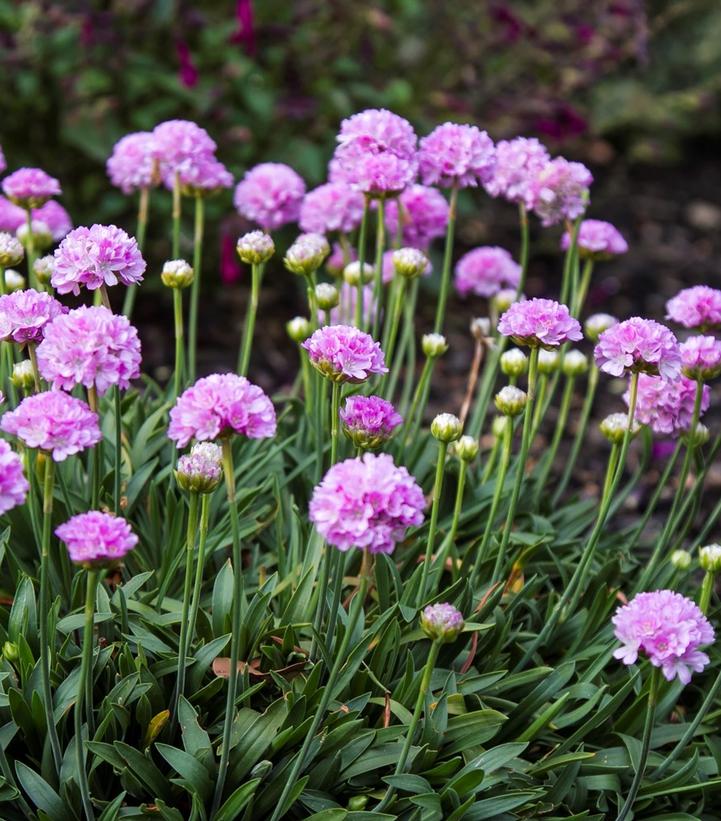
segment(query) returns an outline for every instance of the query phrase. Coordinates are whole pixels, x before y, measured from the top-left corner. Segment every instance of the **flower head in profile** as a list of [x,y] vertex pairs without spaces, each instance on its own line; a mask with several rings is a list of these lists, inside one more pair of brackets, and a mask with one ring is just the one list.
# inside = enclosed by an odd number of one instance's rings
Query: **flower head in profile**
[[38,343],[42,340],[47,325],[55,318],[64,313],[66,309],[56,299],[46,292],[40,292],[33,289],[27,289],[0,296],[0,340],[14,342],[20,345],[27,343]]
[[342,182],[330,182],[313,189],[305,195],[300,208],[299,224],[302,231],[310,233],[325,234],[337,232],[348,233],[355,230],[361,222],[364,206],[363,194]]
[[481,297],[491,297],[504,288],[517,288],[520,282],[521,268],[519,264],[514,261],[510,253],[503,248],[492,246],[486,246],[473,249],[460,258],[455,269],[455,287],[461,296],[466,296],[471,293]]
[[449,643],[455,640],[464,628],[464,619],[462,613],[450,603],[439,603],[429,605],[421,612],[420,621],[421,628],[427,636],[433,640]]
[[687,328],[699,329],[704,330],[721,326],[721,290],[702,285],[688,288],[682,290],[666,304],[667,318]]
[[378,396],[353,395],[348,398],[340,410],[339,414],[345,435],[352,441],[355,446],[365,449],[375,449],[388,440],[403,420],[401,416],[390,402]]
[[397,542],[403,539],[408,528],[422,524],[425,501],[422,490],[406,469],[395,465],[389,454],[365,454],[362,458],[345,460],[331,467],[314,490],[309,509],[309,516],[318,531],[328,543],[344,552],[354,547],[368,550],[372,553],[392,553]]
[[304,181],[294,170],[285,164],[268,162],[257,165],[250,169],[236,187],[234,195],[234,204],[238,212],[248,220],[259,225],[265,231],[276,230],[284,225],[298,220],[301,206],[306,191]]
[[94,510],[74,516],[56,529],[55,533],[60,540],[65,543],[70,558],[73,563],[87,568],[104,567],[116,564],[137,545],[138,539],[125,519],[111,514]]
[[6,412],[0,420],[0,428],[7,433],[17,437],[26,447],[37,448],[52,454],[54,461],[62,461],[69,456],[96,445],[102,438],[97,414],[84,402],[63,392],[54,390],[39,393],[26,397],[15,410]]
[[710,381],[721,373],[721,341],[711,336],[692,336],[680,345],[682,361],[682,368],[684,375],[696,380]]
[[486,191],[493,197],[502,197],[511,202],[526,202],[529,198],[529,188],[531,182],[550,159],[548,152],[544,145],[534,138],[517,137],[510,140],[499,141],[496,145],[496,161],[492,177],[485,184]]
[[502,335],[512,337],[517,344],[534,347],[553,348],[569,341],[580,341],[583,337],[580,325],[570,314],[567,306],[552,300],[535,298],[530,300],[513,303],[501,317],[498,324],[498,330]]
[[399,197],[388,201],[385,210],[386,227],[390,236],[395,238],[398,234],[399,213],[402,232],[402,244],[408,246],[425,250],[434,239],[441,237],[445,234],[449,216],[449,204],[441,192],[435,188],[417,184],[413,184],[406,188]]
[[73,228],[73,223],[66,209],[59,203],[54,200],[49,200],[45,204],[38,208],[33,209],[32,214],[32,220],[42,223],[46,226],[54,242],[58,242],[64,238]]
[[[583,221],[579,228],[577,239],[578,256],[583,259],[602,260],[625,254],[628,250],[628,244],[618,230],[609,222],[599,220],[589,219]],[[562,236],[561,245],[562,250],[568,250],[571,240],[570,234],[567,230]]]
[[236,251],[241,261],[247,264],[260,264],[266,262],[272,257],[275,251],[275,245],[270,235],[260,230],[254,230],[243,235],[237,240],[236,247]]
[[168,435],[181,448],[186,446],[191,440],[206,441],[237,434],[253,439],[273,437],[276,430],[276,416],[272,403],[262,389],[243,377],[228,372],[201,378],[183,392],[170,412]]
[[584,212],[588,201],[589,188],[593,180],[592,174],[583,164],[569,161],[562,157],[557,157],[544,165],[531,180],[528,188],[526,205],[541,219],[542,225],[547,227],[566,220],[574,220]]
[[111,156],[107,159],[106,168],[108,176],[112,184],[118,188],[125,194],[130,194],[141,189],[153,187],[158,181],[158,175],[154,134],[150,132],[136,132],[125,135],[114,145]]
[[146,265],[136,241],[123,230],[113,225],[94,224],[90,227],[79,227],[69,233],[54,252],[55,266],[51,281],[54,288],[61,294],[72,293],[78,296],[81,286],[94,290],[104,285],[113,286],[119,282],[126,286],[142,281]]
[[325,376],[334,382],[363,382],[373,374],[382,374],[388,371],[384,359],[384,355],[379,343],[374,341],[370,335],[352,326],[344,325],[330,325],[317,329],[301,346],[307,351],[311,364]]
[[[192,161],[185,163],[182,169],[178,171],[178,178],[182,193],[187,196],[201,197],[210,195],[224,189],[230,189],[233,184],[233,176],[223,164],[213,156],[203,155]],[[166,180],[166,187],[172,188],[172,184]]]
[[217,145],[204,129],[192,121],[182,120],[170,120],[159,124],[152,132],[153,148],[153,155],[158,164],[159,173],[163,180],[172,187],[176,173],[179,178],[203,160],[213,157]]
[[220,483],[223,477],[222,466],[222,447],[212,442],[197,442],[191,449],[190,453],[179,457],[175,475],[180,486],[187,491],[204,494],[212,492]]
[[42,170],[37,168],[21,168],[4,178],[2,182],[2,190],[6,197],[13,203],[25,209],[37,208],[53,197],[62,194],[60,184],[56,178],[52,177]]
[[670,682],[676,678],[683,684],[690,683],[692,672],[701,672],[709,663],[709,657],[698,648],[711,644],[715,639],[714,630],[700,609],[694,602],[680,594],[670,590],[659,590],[637,594],[628,604],[619,608],[612,619],[615,636],[622,643],[613,656],[628,665],[635,664],[640,653],[646,655],[655,667],[660,668],[665,678]]
[[[692,422],[696,391],[696,383],[684,375],[668,381],[662,377],[640,373],[638,381],[637,400],[635,417],[640,423],[648,425],[655,434],[673,436],[688,430]],[[708,386],[703,387],[700,410],[701,416],[708,409],[710,402],[710,390]],[[627,405],[631,397],[628,390],[623,397]]]
[[438,126],[428,135],[421,139],[418,153],[420,174],[424,185],[436,185],[447,188],[454,186],[462,188],[473,187],[486,183],[492,178],[496,161],[494,144],[486,132],[472,125],[447,122]]
[[613,376],[620,376],[627,372],[640,372],[662,376],[666,379],[675,380],[681,373],[681,353],[677,339],[669,329],[656,321],[633,316],[610,327],[599,336],[594,352],[595,362],[601,370]]
[[4,514],[13,508],[24,503],[29,489],[29,484],[24,475],[22,461],[20,457],[5,440],[0,440],[0,515]]
[[287,251],[284,260],[285,267],[295,274],[308,276],[318,269],[330,252],[330,245],[324,236],[320,234],[309,233],[299,235]]

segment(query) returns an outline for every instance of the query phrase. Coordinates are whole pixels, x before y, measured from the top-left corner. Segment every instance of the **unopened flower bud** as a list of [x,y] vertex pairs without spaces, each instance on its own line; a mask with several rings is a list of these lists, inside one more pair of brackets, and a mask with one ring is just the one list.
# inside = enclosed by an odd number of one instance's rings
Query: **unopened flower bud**
[[20,264],[24,257],[24,249],[22,244],[19,239],[8,233],[2,232],[0,235],[0,267],[5,268]]
[[443,355],[448,349],[448,345],[445,337],[441,334],[432,333],[423,335],[421,345],[424,355],[428,358],[437,358]]
[[475,437],[468,435],[462,435],[453,445],[454,453],[460,460],[467,463],[473,461],[476,457],[479,451],[479,445],[478,441]]
[[286,330],[290,338],[295,342],[299,343],[304,341],[311,335],[312,331],[310,321],[304,317],[298,316],[286,322]]
[[686,570],[691,566],[692,560],[691,554],[685,550],[680,549],[672,552],[670,557],[670,561],[673,567],[680,570]]
[[339,305],[339,293],[337,288],[333,285],[329,283],[319,283],[315,289],[315,294],[318,306],[321,310],[328,311]]
[[50,284],[54,268],[54,256],[50,254],[37,258],[33,266],[34,273],[39,283],[44,284]]
[[210,493],[217,488],[221,481],[223,475],[222,464],[222,450],[220,446],[210,442],[202,442],[193,446],[189,454],[180,457],[175,473],[178,483],[183,490],[203,494]]
[[715,543],[700,548],[699,553],[699,563],[702,569],[712,573],[718,573],[721,569],[721,545]]
[[441,442],[448,443],[458,440],[462,432],[462,424],[459,418],[453,414],[447,413],[441,413],[434,418],[431,424],[431,432],[434,437]]
[[692,448],[697,448],[703,446],[709,441],[710,435],[709,429],[702,422],[697,422],[694,432],[689,428],[685,434],[686,440]]
[[14,386],[25,391],[32,391],[35,385],[34,378],[34,373],[31,360],[27,359],[19,362],[13,365],[11,380]]
[[510,418],[504,415],[499,415],[494,417],[491,428],[493,436],[497,439],[499,439],[504,436],[510,424]]
[[194,273],[193,269],[184,259],[165,261],[161,274],[161,280],[165,286],[174,289],[184,289],[188,287],[192,284],[194,277]]
[[256,230],[245,234],[238,239],[236,246],[236,250],[239,257],[242,262],[248,264],[259,264],[267,262],[273,255],[275,251],[274,243],[270,235],[260,230]]
[[583,375],[588,371],[589,363],[587,356],[582,352],[576,349],[567,352],[564,357],[562,363],[562,370],[565,376],[570,377],[578,377]]
[[2,650],[2,654],[5,659],[10,662],[16,661],[19,657],[19,652],[17,644],[9,640],[4,642]]
[[[617,412],[619,413],[612,413],[602,420],[599,426],[602,434],[613,444],[621,444],[628,428],[628,414]],[[640,431],[640,425],[634,420],[631,432],[631,437],[633,437]]]
[[[32,219],[31,227],[33,238],[33,246],[35,250],[45,250],[53,245],[53,236],[49,227],[45,222]],[[21,242],[23,246],[27,247],[28,243],[28,227],[27,223],[22,223],[16,230],[17,239]]]
[[491,333],[491,322],[489,318],[485,317],[478,317],[473,319],[470,324],[470,329],[472,337],[475,339],[482,342],[490,337]]
[[405,247],[393,252],[392,257],[395,273],[399,276],[408,279],[414,279],[421,275],[427,270],[429,263],[427,256],[421,251],[415,248]]
[[518,300],[515,289],[502,289],[493,296],[491,302],[497,314],[501,314],[508,310],[508,308],[517,301],[522,300],[523,296],[520,296]]
[[308,276],[318,270],[330,252],[329,243],[323,235],[315,233],[306,233],[299,236],[287,251],[284,260],[285,267],[294,274]]
[[528,357],[519,348],[512,348],[501,355],[500,362],[500,368],[503,374],[510,377],[519,377],[525,374],[528,369]]
[[10,293],[24,289],[26,284],[25,278],[17,270],[9,268],[5,270],[5,287],[7,292]]
[[599,313],[591,316],[586,320],[584,328],[585,336],[591,341],[596,343],[600,335],[606,330],[616,324],[619,321],[611,315],[603,313]]
[[560,358],[557,351],[553,351],[541,349],[538,356],[538,370],[540,374],[549,375],[553,373],[558,369]]
[[[356,260],[347,264],[343,270],[343,280],[349,285],[354,286],[358,286],[361,275],[361,269],[360,262]],[[374,269],[372,265],[364,262],[362,272],[362,283],[367,284],[373,281],[374,275]]]
[[495,396],[495,404],[500,413],[510,417],[514,417],[522,413],[527,403],[527,394],[522,390],[514,386],[509,385],[502,388]]
[[366,807],[368,803],[368,795],[356,795],[349,798],[347,807],[349,811],[354,812],[362,812]]
[[430,639],[444,643],[449,643],[454,641],[464,628],[464,620],[460,611],[449,603],[441,603],[427,606],[421,613],[420,624],[423,631]]

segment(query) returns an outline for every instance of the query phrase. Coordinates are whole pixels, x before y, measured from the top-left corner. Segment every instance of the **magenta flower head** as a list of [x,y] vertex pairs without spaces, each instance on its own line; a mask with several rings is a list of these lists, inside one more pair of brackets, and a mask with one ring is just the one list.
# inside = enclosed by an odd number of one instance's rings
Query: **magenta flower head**
[[212,375],[200,379],[183,392],[170,412],[168,435],[182,449],[192,440],[206,441],[238,434],[254,439],[273,437],[276,431],[276,415],[271,401],[263,391],[244,377],[229,373]]
[[422,490],[404,467],[397,467],[389,454],[365,454],[362,458],[345,460],[331,467],[313,493],[309,508],[309,516],[318,531],[329,544],[344,552],[354,547],[368,550],[372,553],[392,553],[397,542],[403,539],[408,528],[422,524],[425,501]]
[[[639,376],[635,417],[638,422],[648,425],[655,434],[674,436],[689,430],[692,421],[696,392],[696,383],[687,377],[681,376],[672,380],[667,380],[662,377],[641,373]],[[701,416],[708,409],[710,402],[710,388],[704,385],[700,408]],[[630,400],[630,392],[626,391],[623,398],[627,405]]]
[[[202,197],[211,195],[223,189],[230,189],[233,184],[233,176],[222,163],[212,156],[202,156],[194,160],[184,163],[182,168],[177,172],[182,192],[185,196]],[[166,180],[166,186],[172,189],[172,184]]]
[[570,314],[567,306],[552,300],[535,298],[530,300],[513,303],[501,317],[498,324],[498,330],[502,335],[512,337],[517,344],[550,349],[569,341],[580,341],[583,337],[580,325]]
[[420,624],[423,631],[430,639],[444,643],[449,643],[454,641],[464,628],[464,618],[460,611],[449,603],[440,603],[426,606],[421,613]]
[[640,372],[656,375],[660,375],[669,380],[675,380],[681,373],[681,354],[677,339],[669,329],[656,321],[637,317],[632,317],[609,328],[600,335],[594,353],[596,363],[601,370],[613,376],[620,376],[627,372]]
[[398,233],[398,221],[399,209],[402,228],[402,244],[408,246],[425,250],[433,240],[444,235],[446,230],[449,216],[449,205],[442,193],[435,188],[414,184],[405,189],[398,198],[387,203],[385,212],[386,226],[391,237],[396,237]]
[[73,228],[73,223],[66,209],[60,204],[54,200],[50,200],[39,208],[33,209],[32,214],[32,218],[33,222],[38,221],[44,223],[52,236],[53,241],[58,242],[64,238]]
[[136,241],[123,230],[113,225],[94,224],[90,228],[80,227],[70,232],[54,252],[55,266],[51,281],[54,288],[61,294],[72,293],[78,296],[81,285],[93,290],[105,285],[110,286],[120,283],[129,285],[141,282],[146,265]]
[[367,396],[355,395],[348,398],[339,413],[344,433],[353,443],[357,447],[365,449],[375,449],[388,440],[403,420],[390,402],[376,395]]
[[[599,220],[589,219],[582,222],[579,228],[577,239],[578,256],[583,259],[604,260],[628,253],[628,244],[621,234],[611,223]],[[562,236],[561,245],[562,250],[566,251],[570,247],[571,237],[567,230]]]
[[157,165],[155,139],[152,132],[135,132],[122,137],[115,145],[106,165],[106,170],[111,183],[118,188],[125,194],[130,194],[136,191],[152,187],[157,184],[159,175]]
[[503,197],[511,202],[522,203],[528,200],[530,183],[550,159],[548,152],[544,145],[534,138],[517,137],[511,140],[499,141],[496,145],[496,161],[493,175],[485,184],[486,191],[493,197]]
[[428,135],[421,139],[418,153],[420,174],[424,185],[436,185],[446,188],[455,186],[460,188],[473,187],[486,183],[492,178],[496,162],[494,145],[487,133],[471,125],[446,122],[438,126]]
[[698,648],[714,642],[715,636],[713,628],[697,605],[689,599],[671,590],[659,590],[637,594],[628,604],[619,608],[612,619],[615,635],[622,645],[614,653],[614,657],[629,665],[634,664],[640,652],[646,654],[654,667],[660,668],[665,678],[670,681],[677,677],[683,685],[690,683],[692,672],[701,672],[709,663],[709,657]]
[[666,303],[667,318],[687,328],[706,330],[721,326],[721,290],[702,285],[684,289]]
[[458,262],[455,269],[455,288],[463,297],[471,293],[477,296],[490,297],[506,288],[517,288],[520,282],[521,268],[513,259],[510,253],[503,248],[490,246],[486,246],[473,249],[464,255]]
[[184,455],[179,458],[175,474],[179,485],[186,491],[204,494],[210,493],[217,488],[223,478],[222,461],[222,448],[213,442],[200,442],[193,445],[189,454]]
[[101,396],[113,385],[125,390],[130,386],[130,381],[140,376],[141,349],[137,331],[125,316],[114,314],[103,306],[82,306],[58,317],[46,327],[43,342],[37,347],[37,360],[41,375],[56,389],[71,391],[77,385],[96,389]]
[[6,177],[2,183],[2,189],[6,197],[13,203],[25,209],[37,208],[53,197],[62,194],[58,180],[52,177],[42,170],[37,168],[21,168]]
[[681,344],[682,370],[685,375],[695,380],[709,381],[721,373],[721,341],[711,336],[693,336]]
[[26,213],[23,209],[11,202],[7,198],[0,196],[0,231],[7,232],[11,234],[15,234],[18,228],[25,223],[27,218]]
[[291,168],[285,164],[268,162],[257,165],[250,169],[236,187],[234,195],[234,204],[238,212],[248,220],[257,224],[266,231],[278,229],[284,225],[298,220],[301,206],[305,193],[305,184],[302,178]]
[[97,415],[86,403],[63,392],[54,390],[35,394],[24,399],[15,410],[6,412],[0,420],[0,428],[7,433],[17,437],[26,447],[39,449],[52,454],[52,458],[57,462],[65,460],[69,456],[96,445],[102,438]]
[[535,212],[545,227],[550,226],[565,220],[574,220],[584,212],[588,201],[589,188],[593,180],[592,174],[582,163],[568,161],[561,156],[547,162],[530,181],[526,203],[527,207]]
[[46,292],[39,292],[33,289],[27,289],[0,296],[0,340],[14,342],[20,345],[30,342],[39,343],[42,339],[47,325],[66,310],[59,302]]
[[55,530],[57,537],[65,543],[71,562],[87,569],[112,566],[119,561],[137,545],[139,539],[132,531],[128,522],[123,518],[99,511],[91,511],[74,516]]
[[374,341],[370,335],[352,326],[344,325],[332,325],[319,328],[301,346],[307,351],[311,364],[321,373],[332,381],[338,383],[346,382],[359,383],[365,381],[370,375],[387,373],[389,369],[385,366],[384,355],[379,343]]
[[0,439],[0,516],[13,508],[24,503],[29,489],[29,484],[24,475],[22,461],[18,454],[14,452],[6,441]]
[[299,223],[303,232],[323,234],[338,232],[347,233],[356,229],[361,222],[364,205],[363,195],[342,182],[331,182],[320,186],[307,193],[301,203]]
[[216,144],[204,129],[193,122],[184,120],[170,120],[157,125],[152,133],[153,143],[153,155],[158,164],[160,176],[171,187],[176,173],[180,176],[200,160],[212,157],[216,149]]

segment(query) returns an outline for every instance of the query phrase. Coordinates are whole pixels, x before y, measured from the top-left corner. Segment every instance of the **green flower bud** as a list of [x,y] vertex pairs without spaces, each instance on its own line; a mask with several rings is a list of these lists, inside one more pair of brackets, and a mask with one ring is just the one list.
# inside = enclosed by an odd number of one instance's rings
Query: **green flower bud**
[[718,573],[721,569],[721,545],[717,544],[712,544],[699,549],[699,563],[702,569],[712,573]]
[[33,269],[37,279],[40,283],[45,285],[50,283],[54,269],[54,256],[50,254],[35,260],[33,267]]
[[432,640],[447,643],[453,642],[464,628],[464,620],[460,610],[447,603],[441,603],[427,606],[420,614],[420,625],[424,633]]
[[289,336],[294,342],[299,343],[305,341],[312,333],[311,325],[308,319],[304,317],[297,316],[286,323],[286,330]]
[[557,371],[560,363],[560,357],[558,352],[549,350],[541,349],[538,356],[538,371],[540,374],[549,375]]
[[393,252],[392,258],[395,272],[397,275],[406,279],[415,279],[427,270],[430,263],[426,255],[418,249],[406,247]]
[[[612,413],[602,420],[599,426],[602,434],[613,444],[621,444],[628,428],[628,416],[624,413]],[[631,437],[636,436],[640,429],[640,425],[634,420],[633,426],[631,432]]]
[[25,289],[26,283],[25,278],[16,270],[9,268],[5,270],[5,284],[6,292],[10,293]]
[[[517,301],[516,293],[515,289],[502,289],[493,296],[491,302],[493,307],[497,314],[501,314],[508,310],[508,308]],[[523,296],[519,297],[522,301]]]
[[685,433],[685,438],[692,448],[697,448],[703,446],[709,441],[710,435],[709,429],[702,422],[697,422],[694,432],[689,428]]
[[431,432],[434,438],[444,443],[449,443],[458,440],[462,433],[462,424],[459,418],[453,414],[447,413],[441,413],[436,416],[431,424]]
[[691,566],[692,560],[691,554],[685,550],[680,549],[675,551],[671,554],[670,561],[673,567],[680,570],[686,570]]
[[500,368],[503,374],[510,377],[515,377],[517,378],[527,373],[528,368],[528,357],[519,348],[513,348],[503,353],[500,359]]
[[5,268],[20,264],[24,258],[24,250],[23,245],[20,240],[8,233],[2,232],[0,235],[0,267]]
[[248,264],[261,264],[267,262],[273,255],[275,251],[274,243],[270,235],[260,230],[256,230],[245,234],[238,239],[236,246],[236,250],[239,257],[242,262]]
[[19,657],[19,652],[17,644],[8,640],[4,642],[3,647],[2,653],[5,659],[11,662],[16,661]]
[[505,386],[495,396],[495,404],[499,412],[509,417],[514,417],[520,415],[526,406],[528,398],[526,392],[514,386]]
[[327,311],[336,307],[339,303],[339,293],[337,288],[333,285],[329,283],[319,283],[315,289],[315,293],[318,306],[321,310]]
[[[361,275],[360,261],[354,261],[345,266],[343,273],[343,280],[349,285],[354,286],[358,286]],[[362,283],[367,284],[373,281],[374,277],[374,269],[372,265],[364,262],[362,276]]]
[[468,435],[463,435],[452,445],[455,455],[462,461],[468,463],[474,460],[478,454],[479,450],[479,445],[478,441],[475,437]]
[[590,341],[596,343],[600,335],[606,330],[616,324],[619,321],[611,315],[603,313],[599,313],[591,316],[586,320],[584,329],[585,335]]
[[567,352],[563,358],[562,367],[562,371],[566,377],[578,377],[583,375],[589,370],[589,361],[585,354],[575,348]]
[[443,355],[448,349],[448,345],[445,337],[441,334],[432,333],[423,335],[421,345],[424,355],[428,358],[437,358]]
[[31,360],[27,359],[13,365],[11,380],[14,386],[25,391],[33,391],[35,386],[34,377],[34,373]]
[[307,233],[299,236],[287,251],[284,260],[285,267],[293,273],[307,277],[319,269],[330,252],[330,247],[325,237],[321,234]]
[[193,269],[184,259],[165,261],[161,274],[161,280],[166,287],[173,289],[184,289],[188,287],[192,284],[194,277],[194,273]]
[[504,436],[507,429],[510,424],[510,418],[504,415],[494,416],[491,429],[493,434],[496,439],[499,439]]

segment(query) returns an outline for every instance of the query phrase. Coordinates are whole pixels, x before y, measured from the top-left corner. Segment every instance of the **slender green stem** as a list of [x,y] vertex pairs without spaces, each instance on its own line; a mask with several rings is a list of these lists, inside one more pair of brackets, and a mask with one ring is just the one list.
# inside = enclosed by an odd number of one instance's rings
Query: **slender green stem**
[[448,442],[439,441],[430,520],[429,528],[418,594],[417,603],[419,607],[425,601],[428,581],[428,573],[430,568],[434,546],[444,476],[445,464],[448,447]]
[[199,300],[202,269],[202,251],[204,232],[204,200],[202,196],[195,196],[193,268],[194,275],[191,287],[189,318],[188,361],[189,380],[192,384],[195,380],[196,376]]
[[484,468],[481,478],[481,483],[484,484],[489,480],[494,471],[502,438],[502,437],[493,435],[493,443]]
[[434,326],[434,333],[442,333],[444,323],[446,307],[450,284],[455,228],[457,213],[458,186],[454,185],[451,190],[449,202],[449,208],[445,242],[443,265],[441,275],[441,281]]
[[114,458],[115,456],[114,477],[114,511],[115,515],[119,515],[120,511],[121,491],[122,442],[122,415],[120,389],[116,384],[113,390],[114,395],[115,441]]
[[180,233],[182,213],[182,198],[179,174],[175,171],[172,192],[172,258],[176,260],[180,258]]
[[260,288],[264,266],[262,263],[253,263],[251,270],[251,290],[250,299],[247,306],[244,324],[243,340],[239,355],[238,373],[243,376],[247,375],[250,359],[253,339],[255,322],[259,300]]
[[36,344],[31,342],[26,345],[31,363],[33,375],[35,392],[38,393],[42,390],[39,370],[36,353]]
[[315,271],[306,275],[306,289],[308,305],[310,316],[311,329],[316,329],[319,324],[319,311],[316,293],[315,291],[316,283]]
[[572,314],[577,318],[581,315],[588,292],[593,272],[594,262],[592,258],[587,258],[584,265],[578,290],[575,299]]
[[[385,249],[385,200],[381,198],[377,202],[376,245],[373,297],[373,318],[371,335],[374,339],[378,338],[383,299],[383,257]],[[371,327],[370,317],[367,325]]]
[[399,345],[391,369],[385,395],[388,400],[392,401],[403,367],[404,358],[409,360],[405,371],[405,379],[401,398],[400,407],[404,407],[408,404],[405,398],[409,397],[412,383],[415,373],[415,309],[419,287],[419,280],[415,279],[412,283],[409,297],[405,303],[403,315],[403,328]]
[[203,494],[201,504],[200,526],[198,538],[198,553],[195,571],[195,575],[189,619],[186,651],[195,636],[197,617],[200,605],[205,558],[205,551],[207,540],[209,520],[211,494]]
[[413,441],[417,439],[418,431],[422,422],[422,418],[423,414],[420,409],[420,405],[425,394],[426,387],[429,383],[435,359],[434,357],[427,357],[424,363],[423,369],[415,391],[409,412],[406,417],[405,422],[405,428],[406,432],[403,443],[403,449],[408,446],[409,441]]
[[37,280],[34,268],[34,264],[37,257],[35,245],[35,239],[32,224],[32,209],[26,208],[26,222],[27,232],[25,242],[25,247],[28,275],[28,281],[33,289],[39,290],[43,290]]
[[179,288],[173,288],[174,332],[175,330],[175,364],[173,386],[173,398],[176,399],[181,393],[183,382],[184,360],[185,353],[184,338],[184,323],[182,301],[182,290]]
[[701,588],[699,602],[699,607],[704,614],[708,613],[711,597],[714,587],[715,573],[711,571],[706,571]]
[[[98,571],[88,568],[86,582],[86,595],[84,611],[84,624],[81,663],[74,714],[74,722],[78,776],[78,784],[86,820],[91,821],[95,818],[91,798],[86,768],[82,726],[83,697],[86,702],[85,707],[89,715],[93,714],[92,695],[92,681],[93,677],[92,664],[95,602],[98,583]],[[92,735],[92,725],[88,723],[88,737]]]
[[[444,542],[437,561],[437,564],[442,574],[449,551],[455,551],[455,542],[457,534],[463,502],[468,463],[464,458],[460,460],[458,479],[451,526],[449,533]],[[457,575],[457,568],[454,560],[452,571],[452,576],[455,582]]]
[[568,376],[566,381],[552,441],[544,457],[537,481],[534,497],[534,506],[537,506],[546,484],[550,471],[554,464],[557,452],[565,431],[572,400],[575,381],[574,377]]
[[399,329],[405,291],[406,279],[400,277],[393,294],[393,300],[392,311],[389,312],[390,320],[387,338],[384,343],[383,350],[384,350],[386,362],[392,363],[397,335]]
[[521,239],[519,257],[520,272],[519,281],[516,291],[516,299],[520,298],[525,287],[528,269],[529,249],[529,223],[527,211],[524,202],[518,203],[520,233]]
[[364,325],[363,307],[364,303],[364,279],[363,272],[365,263],[366,241],[367,228],[370,206],[370,201],[367,195],[364,198],[364,207],[359,231],[358,248],[359,277],[357,287],[355,311],[355,323],[356,327],[362,329]]
[[[103,450],[103,438],[92,448],[92,452],[90,456],[92,467],[91,498],[91,509],[96,509],[99,507],[102,476]],[[87,388],[88,404],[91,409],[99,415],[99,409],[97,392],[95,386]]]
[[[138,212],[137,218],[136,239],[139,250],[142,251],[144,246],[147,226],[149,206],[150,188],[141,188],[139,193]],[[132,317],[138,286],[132,283],[126,290],[123,304],[122,313],[129,319]]]
[[340,430],[339,419],[341,388],[341,384],[333,381],[331,391],[331,446],[330,467],[336,463],[338,454]]
[[565,255],[561,289],[560,301],[568,305],[573,296],[573,279],[574,267],[576,259],[578,234],[583,217],[581,214],[575,221],[572,227],[569,231],[570,243]]

